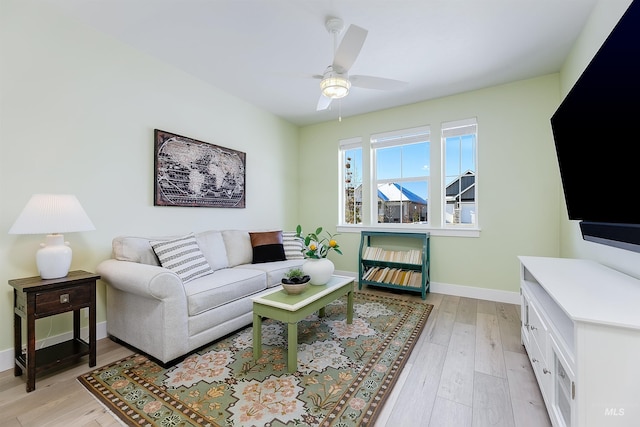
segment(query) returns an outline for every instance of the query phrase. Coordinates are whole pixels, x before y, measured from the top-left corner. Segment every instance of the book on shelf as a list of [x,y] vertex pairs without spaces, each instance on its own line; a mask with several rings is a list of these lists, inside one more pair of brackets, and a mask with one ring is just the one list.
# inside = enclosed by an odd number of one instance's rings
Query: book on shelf
[[414,271],[408,284],[409,287],[415,287],[420,288],[422,285],[422,273],[418,271]]
[[367,247],[364,249],[364,253],[362,254],[362,258],[365,259],[371,259],[371,247]]
[[372,280],[372,279],[378,271],[379,269],[379,267],[375,266],[377,267],[372,267],[365,271],[362,278],[364,280]]
[[394,269],[389,281],[390,284],[397,284],[397,278],[401,270],[399,269]]
[[389,271],[389,267],[384,267],[386,268],[381,268],[379,272],[374,276],[372,280],[380,282],[382,282],[384,278],[388,272]]
[[403,286],[407,286],[412,275],[413,271],[408,271],[403,280],[401,284]]
[[408,270],[399,268],[375,266],[364,272],[362,279],[364,280],[399,286],[404,286],[408,287],[421,288],[422,284],[422,272],[414,270]]
[[362,280],[372,281],[400,286],[421,287],[422,275],[421,271],[410,270],[392,267],[374,266],[365,271],[362,276]]
[[379,267],[373,267],[369,269],[363,274],[362,280],[370,280],[370,276],[371,278],[379,269]]
[[386,283],[390,283],[395,270],[394,268],[389,268],[386,273],[381,279],[381,282]]
[[370,260],[414,264],[421,264],[422,254],[420,250],[414,249],[403,251],[385,250],[381,248],[372,246],[368,246],[364,250],[362,257],[364,259]]
[[384,283],[391,284],[393,283],[393,280],[397,271],[397,269],[393,268],[391,268],[386,276],[384,280]]
[[412,271],[410,270],[405,270],[400,280],[400,283],[398,283],[402,286],[406,286],[408,280],[410,276]]

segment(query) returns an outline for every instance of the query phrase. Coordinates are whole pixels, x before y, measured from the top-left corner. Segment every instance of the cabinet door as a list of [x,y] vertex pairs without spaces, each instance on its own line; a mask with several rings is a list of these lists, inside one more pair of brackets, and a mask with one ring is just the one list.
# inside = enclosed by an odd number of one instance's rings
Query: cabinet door
[[552,396],[552,384],[551,367],[548,342],[549,330],[538,308],[535,300],[530,300],[529,305],[529,335],[530,345],[528,349],[530,360],[546,404],[548,405]]
[[522,307],[521,311],[522,321],[522,340],[525,347],[540,389],[546,404],[550,404],[552,396],[551,368],[547,342],[549,330],[547,324],[537,306],[538,302],[529,292],[527,283],[523,282],[521,287],[522,291]]
[[572,415],[574,406],[575,392],[575,376],[572,367],[564,355],[564,352],[556,339],[552,335],[550,336],[552,356],[552,371],[553,393],[552,402],[550,410],[551,416],[556,422],[558,426],[566,427],[570,427],[574,418]]

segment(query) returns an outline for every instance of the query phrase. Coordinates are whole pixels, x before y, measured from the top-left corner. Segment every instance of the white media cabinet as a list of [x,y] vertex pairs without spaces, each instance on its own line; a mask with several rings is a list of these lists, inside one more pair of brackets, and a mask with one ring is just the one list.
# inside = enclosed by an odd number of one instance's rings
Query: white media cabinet
[[590,260],[519,256],[522,303],[522,340],[527,352],[553,425],[560,427],[640,427],[640,280],[634,278]]

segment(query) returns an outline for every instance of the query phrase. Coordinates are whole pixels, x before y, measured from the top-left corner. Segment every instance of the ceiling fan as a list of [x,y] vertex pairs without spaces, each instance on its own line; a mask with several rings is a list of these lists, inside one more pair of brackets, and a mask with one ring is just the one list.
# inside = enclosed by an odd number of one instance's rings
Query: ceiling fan
[[351,86],[382,90],[392,90],[400,88],[408,83],[401,81],[373,76],[357,75],[349,76],[348,72],[360,53],[368,33],[366,29],[353,24],[349,26],[338,46],[338,36],[344,28],[344,24],[341,18],[329,17],[325,23],[326,30],[333,36],[333,44],[334,56],[332,64],[328,66],[323,75],[314,75],[313,77],[320,80],[321,94],[317,104],[317,111],[326,110],[331,104],[332,100],[344,97],[348,94]]

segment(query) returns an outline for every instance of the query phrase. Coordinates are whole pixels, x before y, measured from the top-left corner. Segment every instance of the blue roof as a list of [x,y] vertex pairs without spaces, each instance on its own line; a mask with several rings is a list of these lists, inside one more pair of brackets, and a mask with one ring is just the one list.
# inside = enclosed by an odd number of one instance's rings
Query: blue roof
[[378,191],[378,198],[382,200],[383,201],[389,201],[389,199],[384,193],[383,194],[379,188]]
[[[396,183],[391,184],[402,193],[403,198],[405,198],[409,201],[412,202],[426,205],[426,200],[420,197],[406,188],[401,186]],[[378,197],[383,201],[388,201],[390,200],[389,196],[385,194],[378,187]]]

